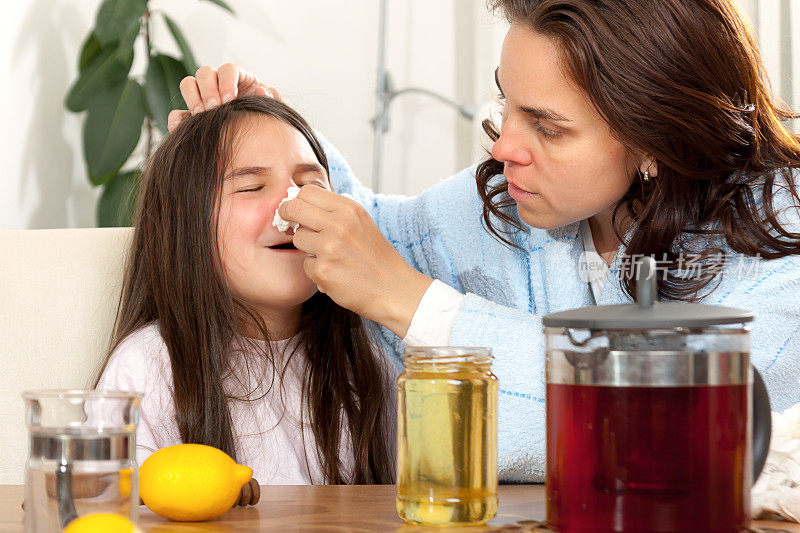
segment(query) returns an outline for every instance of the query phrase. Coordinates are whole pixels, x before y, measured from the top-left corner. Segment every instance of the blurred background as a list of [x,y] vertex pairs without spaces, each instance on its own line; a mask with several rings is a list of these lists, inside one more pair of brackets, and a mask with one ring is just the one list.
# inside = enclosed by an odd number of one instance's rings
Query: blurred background
[[[366,185],[373,185],[373,119],[375,115],[381,0],[150,0],[149,40],[153,52],[176,58],[184,67],[187,62],[175,30],[162,15],[168,14],[198,65],[234,62],[253,70],[262,80],[281,89],[307,118],[344,153],[357,175]],[[0,134],[0,229],[89,227],[97,225],[97,205],[104,187],[92,187],[84,153],[84,123],[88,112],[71,112],[64,103],[69,91],[91,65],[92,53],[102,55],[102,48],[92,51],[86,40],[98,20],[98,10],[113,0],[25,0],[4,4],[4,15],[0,21],[0,64],[4,72],[0,93],[3,130]],[[382,139],[381,192],[413,195],[483,157],[486,142],[479,121],[491,113],[494,93],[493,74],[507,25],[487,12],[485,0],[386,0],[385,27],[385,66],[396,90],[408,87],[426,88],[452,100],[471,105],[476,115],[470,120],[436,98],[415,92],[398,95],[389,106],[389,127]],[[800,69],[800,0],[742,0],[741,5],[754,22],[775,93],[791,105],[800,104],[800,84],[792,82]],[[135,41],[129,76],[147,88],[152,86],[143,25]],[[144,123],[143,133],[115,177],[139,165],[147,150],[147,138],[154,145],[161,136],[157,124]],[[85,106],[103,107],[102,99],[87,92]],[[106,5],[106,21],[119,21]],[[79,72],[79,58],[86,59]]]

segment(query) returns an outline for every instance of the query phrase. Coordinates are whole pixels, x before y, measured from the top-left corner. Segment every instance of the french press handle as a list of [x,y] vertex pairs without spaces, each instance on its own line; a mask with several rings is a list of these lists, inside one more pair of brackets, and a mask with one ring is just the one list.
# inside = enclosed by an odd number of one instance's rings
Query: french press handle
[[753,461],[753,483],[755,483],[763,469],[769,449],[772,428],[771,421],[771,407],[768,392],[764,382],[759,372],[753,366],[753,381],[752,394],[753,398],[752,411],[752,439]]

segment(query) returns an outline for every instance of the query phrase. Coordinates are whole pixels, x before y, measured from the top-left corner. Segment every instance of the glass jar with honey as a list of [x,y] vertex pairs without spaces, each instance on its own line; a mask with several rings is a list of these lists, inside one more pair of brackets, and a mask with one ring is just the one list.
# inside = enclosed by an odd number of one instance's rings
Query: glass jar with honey
[[493,518],[497,510],[497,379],[490,371],[492,357],[490,348],[452,347],[408,347],[404,355],[405,371],[398,379],[398,455],[396,507],[399,517],[412,524],[437,525],[482,524]]

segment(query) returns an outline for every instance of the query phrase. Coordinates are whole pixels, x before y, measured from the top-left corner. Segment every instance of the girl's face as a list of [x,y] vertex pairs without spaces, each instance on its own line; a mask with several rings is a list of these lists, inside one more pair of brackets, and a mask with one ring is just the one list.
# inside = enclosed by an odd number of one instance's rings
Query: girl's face
[[245,119],[234,136],[232,159],[224,174],[219,211],[218,234],[219,251],[226,278],[235,296],[255,307],[270,322],[270,317],[280,320],[288,311],[296,313],[304,302],[316,293],[317,287],[306,275],[303,269],[303,262],[307,254],[294,248],[291,233],[281,232],[271,225],[275,211],[290,186],[312,184],[329,189],[328,176],[304,136],[293,127],[278,119],[266,116],[253,116]]
[[579,89],[563,69],[557,46],[547,37],[518,24],[512,24],[503,45],[500,65],[496,74],[499,89],[505,100],[502,118],[501,135],[492,148],[492,157],[503,163],[510,196],[516,201],[520,218],[530,226],[547,229],[561,226],[600,214],[609,214],[628,189],[640,162],[633,159],[624,145],[615,139],[609,126],[597,112],[585,92]]

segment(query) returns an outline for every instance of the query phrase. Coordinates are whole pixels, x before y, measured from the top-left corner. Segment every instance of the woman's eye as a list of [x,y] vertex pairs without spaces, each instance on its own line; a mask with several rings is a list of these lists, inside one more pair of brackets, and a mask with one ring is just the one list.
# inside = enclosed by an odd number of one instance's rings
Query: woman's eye
[[557,131],[551,130],[543,126],[540,121],[537,120],[534,126],[536,130],[540,132],[544,137],[549,138],[554,138],[563,134]]
[[265,186],[261,185],[257,185],[259,186],[256,186],[240,189],[235,192],[256,192],[261,190]]
[[506,99],[505,95],[502,93],[498,93],[496,96],[497,100],[504,103]]

